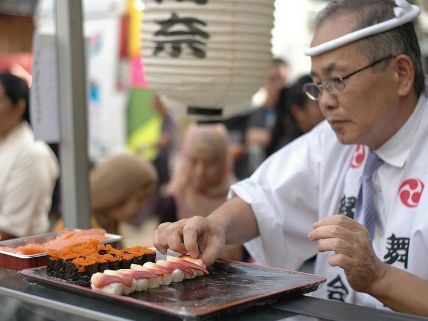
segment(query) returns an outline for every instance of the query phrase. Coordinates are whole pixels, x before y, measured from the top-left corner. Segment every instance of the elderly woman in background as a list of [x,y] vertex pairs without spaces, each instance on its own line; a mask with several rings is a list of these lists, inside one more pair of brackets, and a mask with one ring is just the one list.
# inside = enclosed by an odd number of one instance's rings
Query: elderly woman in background
[[[168,188],[170,196],[160,210],[161,222],[170,222],[194,216],[207,216],[226,201],[229,188],[236,180],[232,172],[233,166],[230,151],[227,131],[223,125],[191,125],[185,132],[181,150],[176,161],[171,182]],[[224,252],[222,258],[238,260],[242,258],[243,246],[228,246]]]
[[147,197],[156,184],[158,179],[154,166],[149,162],[135,155],[124,153],[109,157],[91,170],[90,177],[91,201],[92,212],[93,216],[92,221],[93,226],[103,228],[109,232],[117,234],[119,231],[119,225],[120,221],[129,222],[143,209]]
[[59,167],[56,157],[46,144],[42,142],[36,142],[29,124],[29,108],[28,101],[29,91],[27,83],[23,80],[9,73],[0,73],[0,231],[1,239],[5,239],[46,232],[49,226],[48,212],[50,208],[52,193],[55,182],[59,174]]

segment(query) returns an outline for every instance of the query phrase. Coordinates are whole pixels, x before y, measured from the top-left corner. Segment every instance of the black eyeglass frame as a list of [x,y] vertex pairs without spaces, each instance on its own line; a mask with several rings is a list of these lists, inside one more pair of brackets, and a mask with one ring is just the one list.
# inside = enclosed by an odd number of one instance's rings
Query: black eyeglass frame
[[[371,67],[375,66],[375,65],[392,58],[396,57],[396,55],[392,55],[392,54],[385,57],[379,59],[373,62],[368,65],[350,73],[344,76],[340,76],[330,77],[320,84],[312,83],[305,84],[303,87],[303,90],[308,97],[312,100],[319,101],[321,97],[322,92],[326,87],[326,86],[322,84],[324,83],[330,79],[339,79],[342,84],[345,80],[358,73]],[[320,94],[316,98],[307,92],[306,87],[308,86],[317,87],[318,91]]]

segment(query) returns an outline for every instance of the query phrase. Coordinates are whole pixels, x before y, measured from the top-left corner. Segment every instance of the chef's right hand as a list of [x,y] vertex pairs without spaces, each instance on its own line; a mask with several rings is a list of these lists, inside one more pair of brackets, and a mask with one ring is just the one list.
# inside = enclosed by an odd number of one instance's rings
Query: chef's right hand
[[168,222],[160,224],[155,232],[154,239],[154,245],[161,253],[165,254],[168,248],[182,254],[188,254],[194,258],[200,257],[208,267],[220,256],[225,244],[225,230],[221,225],[206,218],[197,216],[187,219],[183,219],[177,222],[173,223]]

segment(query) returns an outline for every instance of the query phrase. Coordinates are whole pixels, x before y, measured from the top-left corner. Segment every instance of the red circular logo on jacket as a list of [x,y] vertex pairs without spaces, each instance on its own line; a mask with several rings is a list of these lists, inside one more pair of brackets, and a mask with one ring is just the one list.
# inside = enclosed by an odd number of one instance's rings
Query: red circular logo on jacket
[[419,179],[409,179],[405,181],[400,185],[398,193],[401,201],[406,207],[411,207],[409,208],[417,207],[421,198],[423,190],[424,190],[424,183]]
[[360,167],[363,163],[366,157],[366,151],[364,145],[356,145],[354,150],[354,154],[351,163],[351,168],[356,168]]

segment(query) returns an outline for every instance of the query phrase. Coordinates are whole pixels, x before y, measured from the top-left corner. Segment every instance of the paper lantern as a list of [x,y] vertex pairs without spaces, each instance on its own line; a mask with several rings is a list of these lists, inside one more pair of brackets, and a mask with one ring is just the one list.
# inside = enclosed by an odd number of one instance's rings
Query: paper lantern
[[251,97],[265,81],[271,65],[271,32],[273,25],[274,0],[148,0],[145,7],[142,28],[142,57],[148,84],[159,93],[187,105],[189,113],[205,119],[216,119],[236,114],[249,105]]

